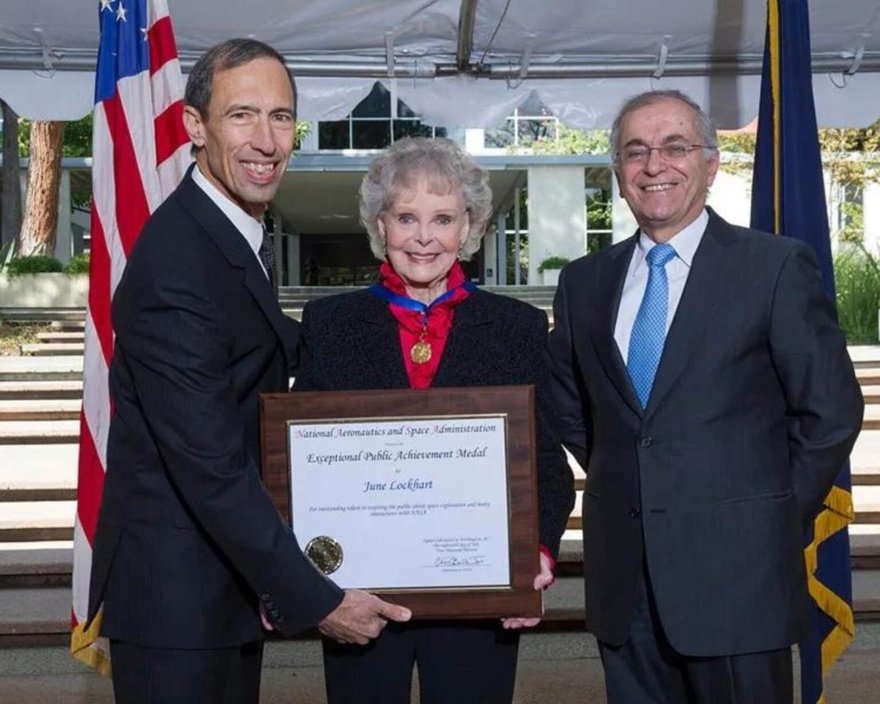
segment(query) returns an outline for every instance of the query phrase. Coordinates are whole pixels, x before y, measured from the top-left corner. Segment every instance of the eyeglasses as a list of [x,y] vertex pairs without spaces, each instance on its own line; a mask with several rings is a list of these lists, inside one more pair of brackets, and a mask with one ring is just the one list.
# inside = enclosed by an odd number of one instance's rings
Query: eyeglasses
[[652,151],[658,151],[662,158],[668,161],[677,161],[683,159],[688,153],[700,149],[707,149],[714,150],[718,148],[707,145],[672,142],[655,147],[650,147],[646,145],[635,145],[629,146],[616,154],[617,158],[625,164],[642,163],[647,162]]

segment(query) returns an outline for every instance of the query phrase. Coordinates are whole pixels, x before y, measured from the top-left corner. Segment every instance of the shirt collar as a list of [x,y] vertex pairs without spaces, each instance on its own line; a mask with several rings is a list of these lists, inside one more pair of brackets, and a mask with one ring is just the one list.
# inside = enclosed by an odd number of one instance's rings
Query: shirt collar
[[[704,208],[695,220],[671,238],[668,242],[675,249],[677,257],[689,268],[709,221],[708,211]],[[639,257],[644,259],[649,251],[657,244],[644,233],[640,232],[638,243]]]
[[192,172],[193,180],[232,223],[235,227],[245,238],[254,253],[258,254],[263,238],[263,228],[262,223],[254,218],[226,196],[202,174],[197,163]]

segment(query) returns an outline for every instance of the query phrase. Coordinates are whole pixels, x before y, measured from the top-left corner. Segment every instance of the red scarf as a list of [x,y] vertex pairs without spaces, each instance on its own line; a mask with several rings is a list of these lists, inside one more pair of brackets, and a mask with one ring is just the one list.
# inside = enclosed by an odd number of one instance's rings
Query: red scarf
[[[398,322],[402,352],[411,388],[426,388],[430,387],[439,365],[453,320],[454,308],[471,294],[466,289],[460,288],[446,300],[431,308],[427,318],[424,341],[430,345],[432,352],[431,359],[421,365],[412,361],[410,350],[419,341],[422,332],[423,316],[421,312],[393,304],[389,304],[390,310]],[[381,264],[382,285],[396,295],[409,297],[404,282],[388,262]],[[451,290],[465,282],[466,276],[457,261],[450,270],[446,290]]]

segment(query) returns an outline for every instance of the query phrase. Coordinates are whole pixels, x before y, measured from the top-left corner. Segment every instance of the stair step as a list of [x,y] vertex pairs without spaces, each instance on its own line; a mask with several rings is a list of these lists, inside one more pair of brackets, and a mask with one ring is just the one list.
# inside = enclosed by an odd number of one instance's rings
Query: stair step
[[74,420],[79,419],[82,402],[76,399],[24,399],[22,400],[0,400],[0,422],[11,421],[41,421]]
[[51,399],[55,400],[62,399],[75,399],[81,401],[83,393],[83,384],[81,380],[41,381],[21,380],[23,381],[0,381],[0,400]]
[[76,343],[62,343],[31,343],[21,345],[22,354],[26,355],[41,356],[61,356],[82,355],[84,351],[84,345],[82,342]]
[[85,321],[85,307],[58,308],[8,307],[0,310],[0,318],[5,322],[19,323],[30,322]]
[[73,500],[61,501],[5,502],[0,507],[0,542],[22,542],[38,540],[71,540],[73,536],[73,526],[77,503]]
[[866,385],[862,384],[862,392],[866,404],[880,404],[880,385]]
[[74,381],[82,379],[83,363],[82,355],[71,356],[46,357],[0,357],[0,382],[17,381]]
[[4,461],[0,468],[0,502],[21,501],[43,501],[74,500],[76,496],[78,453],[78,446],[74,444],[50,444],[46,445],[5,445],[2,451]]
[[10,542],[0,543],[0,589],[15,587],[43,587],[70,586],[73,566],[73,542],[68,541],[45,541],[41,543],[25,542]]
[[84,340],[84,328],[77,330],[58,330],[54,328],[48,331],[38,333],[37,338],[40,343],[82,343]]
[[5,421],[0,424],[0,445],[52,444],[65,443],[78,443],[80,426],[78,420],[60,420],[58,421]]
[[880,430],[880,405],[866,405],[865,408],[862,426],[862,430]]
[[862,368],[856,367],[855,369],[857,378],[862,387],[880,385],[880,368],[871,367],[869,368]]
[[66,331],[73,332],[79,332],[80,334],[84,334],[85,326],[85,317],[83,314],[83,319],[77,320],[58,320],[50,322],[50,329],[60,332]]
[[854,364],[858,367],[874,367],[880,369],[880,345],[874,344],[866,345],[852,345],[848,346],[848,352]]

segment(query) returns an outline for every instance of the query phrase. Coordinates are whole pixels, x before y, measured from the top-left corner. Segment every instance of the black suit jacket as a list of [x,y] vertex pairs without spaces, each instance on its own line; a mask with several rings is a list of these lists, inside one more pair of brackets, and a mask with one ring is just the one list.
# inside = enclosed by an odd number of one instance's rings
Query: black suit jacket
[[107,447],[107,470],[93,556],[90,592],[90,615],[105,601],[102,635],[152,647],[197,648],[225,647],[262,638],[257,597],[280,630],[293,632],[315,625],[341,601],[341,591],[316,571],[304,557],[291,530],[281,520],[259,478],[258,394],[288,389],[289,360],[298,337],[297,323],[284,316],[249,244],[189,175],[152,216],[134,247],[113,300],[112,314],[116,337],[109,382],[113,408]]
[[[574,502],[573,478],[552,421],[552,407],[549,395],[549,369],[546,355],[547,319],[544,313],[523,302],[478,290],[456,306],[452,326],[432,386],[437,387],[456,387],[534,384],[536,389],[538,491],[539,497],[540,541],[555,556]],[[304,306],[300,367],[293,390],[405,389],[410,387],[400,342],[398,324],[387,303],[364,290],[315,300]]]
[[613,336],[623,285],[636,237],[574,262],[563,270],[554,305],[555,328],[551,336],[555,389],[564,442],[587,470],[583,507],[587,623],[599,639],[616,645],[626,640],[645,559],[664,630],[674,648],[685,655],[713,656],[783,648],[799,638],[809,605],[802,538],[853,446],[860,427],[863,403],[832,304],[824,292],[813,250],[798,241],[734,227],[710,211],[710,222],[694,257],[685,288],[667,338],[647,409],[642,410]]

